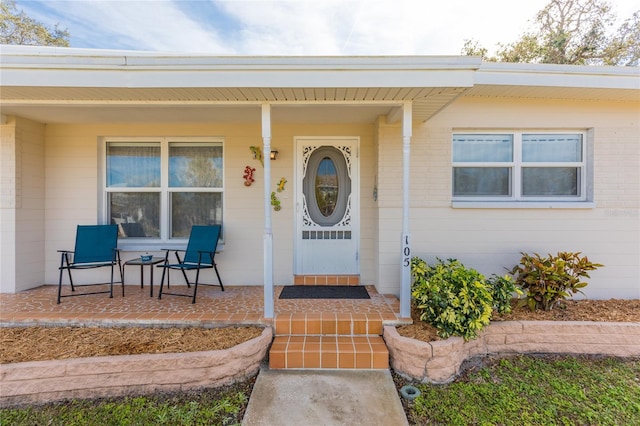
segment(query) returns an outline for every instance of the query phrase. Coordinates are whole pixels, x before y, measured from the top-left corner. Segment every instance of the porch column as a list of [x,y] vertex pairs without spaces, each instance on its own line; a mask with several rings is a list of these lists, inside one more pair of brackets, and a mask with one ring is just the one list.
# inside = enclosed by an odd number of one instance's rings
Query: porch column
[[411,317],[411,256],[409,225],[409,212],[410,200],[409,196],[410,174],[410,147],[412,132],[412,102],[405,102],[403,105],[403,119],[402,126],[403,148],[403,187],[402,228],[401,257],[402,261],[401,270],[400,309],[400,316],[406,318]]
[[271,140],[271,123],[270,104],[262,104],[262,127],[263,149],[264,173],[264,225],[263,248],[264,264],[263,268],[264,308],[264,318],[274,318],[274,297],[273,274],[273,241],[271,211],[271,166],[270,162]]

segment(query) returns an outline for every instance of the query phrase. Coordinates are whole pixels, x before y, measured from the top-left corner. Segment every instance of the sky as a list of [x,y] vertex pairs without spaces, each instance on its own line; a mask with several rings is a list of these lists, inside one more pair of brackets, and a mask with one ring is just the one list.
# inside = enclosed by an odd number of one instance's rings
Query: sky
[[[71,47],[223,55],[285,55],[289,56],[344,55],[459,55],[466,39],[475,39],[493,54],[499,43],[506,44],[516,41],[531,25],[536,14],[549,0],[289,0],[276,1],[268,0],[16,0],[17,8],[48,27],[58,26],[69,31]],[[613,10],[621,21],[640,8],[636,0],[613,0]]]

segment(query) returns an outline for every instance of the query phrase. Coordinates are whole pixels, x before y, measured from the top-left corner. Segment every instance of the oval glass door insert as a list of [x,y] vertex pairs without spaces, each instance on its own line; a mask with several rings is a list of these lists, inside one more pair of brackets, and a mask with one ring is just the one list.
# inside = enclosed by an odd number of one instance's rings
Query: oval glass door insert
[[340,223],[348,212],[349,202],[349,197],[351,193],[351,180],[349,175],[348,166],[343,153],[334,147],[328,146],[323,146],[314,150],[308,157],[302,184],[305,200],[304,223],[312,226],[317,225],[324,227],[330,227]]
[[331,216],[335,210],[339,192],[339,182],[335,164],[329,157],[325,157],[319,163],[316,175],[315,189],[317,206],[321,214],[325,217]]

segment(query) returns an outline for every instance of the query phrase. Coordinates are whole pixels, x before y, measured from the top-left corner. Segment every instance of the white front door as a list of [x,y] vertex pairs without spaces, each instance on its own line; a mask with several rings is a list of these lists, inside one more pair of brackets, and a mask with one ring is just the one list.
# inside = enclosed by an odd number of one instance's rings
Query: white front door
[[296,141],[296,233],[295,262],[297,275],[324,275],[359,274],[358,250],[359,246],[359,167],[358,160],[359,138],[342,138],[298,137]]

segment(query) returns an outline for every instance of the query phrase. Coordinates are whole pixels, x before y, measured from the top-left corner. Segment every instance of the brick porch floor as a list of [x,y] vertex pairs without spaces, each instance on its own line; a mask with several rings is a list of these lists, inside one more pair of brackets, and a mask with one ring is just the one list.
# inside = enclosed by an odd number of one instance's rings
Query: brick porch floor
[[[199,286],[197,304],[191,304],[190,298],[164,296],[162,300],[149,296],[148,286],[127,285],[123,299],[119,286],[114,286],[114,298],[104,294],[66,298],[56,305],[56,286],[48,285],[14,294],[0,294],[0,323],[5,326],[10,324],[77,325],[119,324],[144,325],[199,325],[208,326],[242,324],[271,325],[273,320],[263,318],[263,286],[226,286],[223,293],[219,287]],[[398,317],[399,301],[395,296],[378,294],[374,286],[366,286],[371,298],[367,300],[283,300],[277,299],[283,287],[277,285],[274,290],[275,314],[331,312],[338,313],[366,314],[370,318],[380,318],[385,325],[397,324],[407,322]]]

